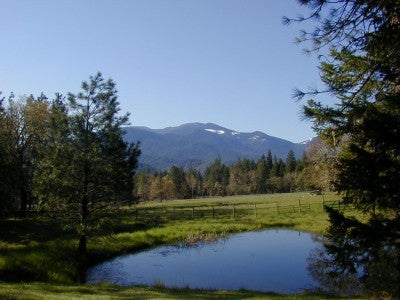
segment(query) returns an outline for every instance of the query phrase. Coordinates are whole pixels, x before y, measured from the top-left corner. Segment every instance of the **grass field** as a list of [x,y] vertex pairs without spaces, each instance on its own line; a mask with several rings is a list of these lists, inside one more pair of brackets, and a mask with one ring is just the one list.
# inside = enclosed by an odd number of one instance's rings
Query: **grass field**
[[[221,236],[237,232],[256,230],[267,228],[289,228],[323,234],[328,224],[327,216],[322,207],[322,200],[336,200],[336,195],[317,196],[306,193],[260,195],[171,201],[165,202],[146,202],[133,207],[123,207],[119,213],[108,220],[115,230],[114,234],[90,238],[88,246],[90,265],[121,254],[140,250],[158,245]],[[263,299],[284,297],[275,295],[249,292],[232,292],[176,290],[141,287],[126,288],[111,286],[95,286],[75,285],[78,274],[76,250],[77,241],[72,234],[64,232],[57,221],[43,218],[29,220],[13,219],[0,222],[0,278],[3,282],[0,286],[0,298],[8,298],[34,299],[41,295],[51,298],[85,297],[90,298],[160,298],[219,298],[223,296],[229,299],[258,298]],[[308,208],[278,213],[276,206],[297,206],[306,204]],[[221,211],[213,216],[211,212],[213,207]],[[286,298],[302,299],[306,295],[299,295]],[[321,298],[317,295],[307,295],[312,299]]]

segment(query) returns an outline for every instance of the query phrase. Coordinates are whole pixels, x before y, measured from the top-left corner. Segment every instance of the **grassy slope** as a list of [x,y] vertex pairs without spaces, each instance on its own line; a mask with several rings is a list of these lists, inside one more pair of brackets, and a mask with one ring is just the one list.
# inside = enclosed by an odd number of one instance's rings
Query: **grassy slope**
[[[119,215],[110,219],[116,231],[113,236],[102,236],[89,240],[90,265],[123,253],[135,251],[161,244],[173,243],[195,237],[218,236],[236,232],[281,227],[290,228],[318,233],[323,233],[328,224],[326,215],[322,209],[322,197],[305,194],[283,194],[276,195],[246,196],[189,200],[179,200],[162,203],[147,203],[139,205],[145,207],[164,207],[198,205],[211,205],[223,202],[229,205],[242,203],[249,204],[257,203],[259,210],[257,217],[250,215],[233,218],[229,215],[216,218],[201,218],[172,220],[168,215],[156,214],[141,215],[137,218],[132,209],[122,210]],[[41,284],[8,284],[4,283],[0,285],[0,296],[12,298],[17,295],[21,298],[29,299],[36,298],[40,295],[47,296],[51,299],[63,296],[67,298],[84,296],[96,298],[103,297],[134,298],[207,298],[219,298],[223,295],[230,299],[274,297],[266,294],[247,292],[215,292],[180,290],[171,290],[151,288],[127,288],[108,286],[77,286],[72,284],[77,277],[76,258],[76,240],[70,235],[63,233],[58,223],[47,220],[8,220],[0,223],[2,230],[0,234],[0,280],[15,281],[32,281],[50,282]],[[272,210],[262,210],[263,205],[290,204],[297,204],[299,200],[303,203],[311,203],[311,209],[306,212],[282,213],[278,214]],[[328,198],[335,197],[331,194]]]

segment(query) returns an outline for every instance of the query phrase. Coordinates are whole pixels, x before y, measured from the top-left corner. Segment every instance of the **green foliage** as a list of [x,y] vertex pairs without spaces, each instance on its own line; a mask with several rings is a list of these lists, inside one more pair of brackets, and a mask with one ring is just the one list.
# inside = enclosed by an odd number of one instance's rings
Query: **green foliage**
[[51,105],[51,116],[46,143],[47,148],[39,164],[36,181],[36,191],[42,205],[50,209],[56,208],[64,211],[66,223],[80,235],[80,243],[79,248],[82,253],[86,253],[86,239],[100,229],[102,217],[101,212],[117,207],[120,202],[132,200],[132,191],[134,171],[137,165],[138,148],[135,144],[127,145],[123,140],[123,133],[122,126],[128,121],[128,115],[118,116],[119,109],[117,99],[115,84],[112,80],[105,81],[99,72],[87,82],[82,82],[82,93],[68,95],[68,104],[63,103],[62,97],[58,97]]
[[287,155],[286,162],[286,171],[287,173],[291,173],[296,171],[297,161],[294,153],[293,150],[290,150]]
[[44,146],[43,142],[48,119],[48,103],[46,98],[42,95],[36,99],[32,96],[28,97],[22,97],[16,101],[13,94],[9,96],[8,103],[4,105],[4,97],[0,103],[1,108],[0,111],[0,137],[1,143],[0,150],[2,158],[0,160],[2,172],[0,180],[1,215],[8,215],[18,210],[23,216],[31,206],[36,204],[32,193],[32,183],[39,153]]
[[264,154],[259,160],[255,161],[243,158],[230,165],[226,165],[218,158],[208,166],[203,174],[193,169],[185,170],[179,167],[173,166],[168,172],[154,173],[147,171],[141,171],[135,177],[135,194],[139,201],[158,200],[194,198],[206,196],[217,196],[242,195],[317,190],[330,191],[330,185],[326,184],[329,167],[326,158],[318,158],[318,168],[314,168],[317,157],[324,148],[324,144],[315,142],[313,146],[314,151],[309,151],[300,161],[296,159],[293,151],[288,151],[286,162],[273,156],[270,150],[265,158]]
[[207,194],[211,196],[222,196],[226,195],[226,188],[229,182],[229,176],[230,176],[228,167],[224,164],[222,162],[220,158],[217,158],[206,170],[204,178],[204,183],[206,191],[207,189]]
[[[400,1],[385,0],[375,1],[366,1],[344,0],[333,3],[329,1],[308,0],[299,2],[310,7],[312,16],[326,16],[322,18],[315,18],[319,23],[315,31],[302,36],[303,40],[311,39],[316,49],[329,45],[330,51],[328,59],[320,64],[321,78],[327,89],[336,99],[336,104],[325,105],[314,99],[309,100],[305,108],[305,115],[313,120],[315,131],[336,150],[334,165],[336,175],[333,179],[334,189],[341,194],[346,204],[352,205],[366,216],[366,220],[352,219],[346,217],[340,212],[328,209],[331,225],[329,232],[330,238],[335,245],[327,249],[331,257],[335,257],[343,272],[355,273],[356,266],[365,268],[364,285],[373,292],[387,292],[397,298],[400,294],[400,274],[393,272],[397,285],[383,287],[372,280],[370,269],[371,265],[376,265],[375,257],[390,256],[396,269],[400,269],[399,245],[400,231],[400,135],[400,45],[397,37],[400,32]],[[302,97],[306,93],[296,92],[297,96]],[[310,93],[317,95],[318,91]]]

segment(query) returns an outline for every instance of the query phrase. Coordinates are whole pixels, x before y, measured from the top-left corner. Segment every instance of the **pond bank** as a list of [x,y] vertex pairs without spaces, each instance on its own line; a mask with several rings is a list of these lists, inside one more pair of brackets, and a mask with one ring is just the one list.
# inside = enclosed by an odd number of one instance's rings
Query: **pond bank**
[[[202,290],[180,289],[168,289],[161,287],[148,287],[144,286],[132,287],[123,287],[105,284],[87,285],[60,285],[44,283],[25,283],[13,284],[0,282],[0,298],[5,299],[39,299],[43,300],[74,299],[91,299],[101,299],[105,300],[110,299],[207,299],[229,299],[233,300],[246,299],[258,299],[275,300],[279,299],[288,300],[298,300],[302,299],[306,300],[329,299],[345,299],[316,293],[301,293],[293,295],[283,295],[271,293],[264,293],[248,291],[220,291]],[[351,299],[369,299],[366,297],[360,297],[356,298],[352,297]]]
[[[247,202],[253,203],[258,202],[269,203],[296,204],[299,200],[311,203],[311,209],[306,212],[301,212],[267,215],[256,218],[252,217],[236,218],[227,217],[205,220],[201,218],[182,220],[172,220],[149,215],[146,220],[136,220],[134,213],[130,208],[122,209],[119,214],[109,219],[109,223],[114,229],[113,236],[105,235],[90,239],[88,249],[90,254],[88,265],[94,265],[111,258],[123,254],[151,248],[158,245],[172,244],[187,239],[190,234],[197,236],[217,236],[241,232],[280,227],[312,232],[319,234],[323,233],[328,225],[326,213],[322,209],[321,204],[322,198],[304,193],[289,194],[261,195],[172,201],[164,203],[145,203],[146,207],[152,206],[186,204],[195,201],[212,204],[222,200],[226,203]],[[42,219],[22,220],[15,219],[3,221],[0,225],[2,230],[0,234],[0,271],[5,277],[0,277],[0,281],[9,280],[6,275],[13,272],[18,275],[21,268],[30,276],[21,280],[48,282],[41,284],[21,284],[17,283],[1,284],[0,288],[1,292],[8,289],[12,292],[24,291],[28,294],[31,287],[33,296],[36,289],[52,290],[53,283],[56,290],[60,289],[61,293],[68,293],[72,289],[76,294],[81,288],[82,296],[86,293],[92,293],[97,289],[90,286],[79,286],[72,284],[78,276],[74,256],[78,242],[70,235],[63,233],[53,219],[49,221]],[[168,290],[161,297],[171,297],[175,293]],[[126,290],[133,291],[137,289],[121,288],[122,295]],[[325,198],[334,199],[335,195],[325,195]],[[257,293],[251,293],[251,298],[256,297]],[[26,297],[23,299],[37,299],[34,297]],[[204,299],[203,292],[199,298]],[[303,299],[301,298],[286,298],[288,299]],[[145,293],[146,289],[140,291]],[[241,299],[241,297],[231,299]]]

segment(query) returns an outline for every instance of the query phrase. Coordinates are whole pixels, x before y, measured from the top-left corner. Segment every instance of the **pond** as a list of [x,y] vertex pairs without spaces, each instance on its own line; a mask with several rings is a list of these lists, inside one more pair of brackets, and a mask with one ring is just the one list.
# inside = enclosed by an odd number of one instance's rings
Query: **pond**
[[280,293],[293,293],[308,289],[316,288],[317,284],[309,275],[307,269],[307,260],[311,251],[317,247],[318,243],[312,234],[296,231],[279,229],[236,234],[229,237],[212,242],[186,247],[180,245],[172,246],[161,246],[148,251],[118,257],[98,265],[87,271],[87,283],[107,282],[120,285],[152,285],[159,284],[169,287],[184,287],[205,289],[232,290],[244,289],[259,291],[270,291]]

